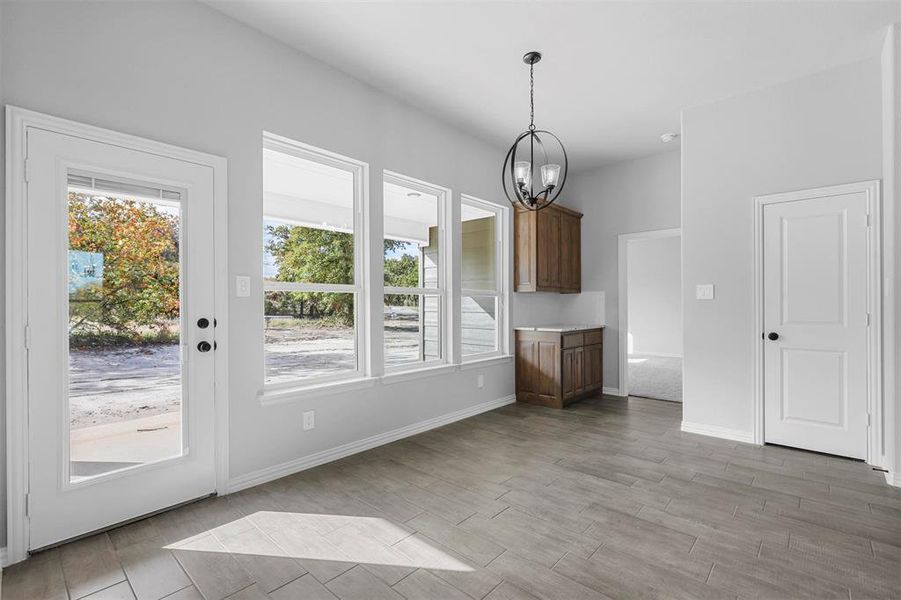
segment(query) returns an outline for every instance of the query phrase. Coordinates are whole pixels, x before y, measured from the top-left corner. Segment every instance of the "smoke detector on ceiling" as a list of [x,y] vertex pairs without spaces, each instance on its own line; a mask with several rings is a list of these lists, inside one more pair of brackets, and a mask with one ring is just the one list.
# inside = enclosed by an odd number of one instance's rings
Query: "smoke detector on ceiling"
[[669,132],[670,133],[665,133],[660,136],[661,142],[665,143],[669,143],[675,140],[681,136],[677,133]]

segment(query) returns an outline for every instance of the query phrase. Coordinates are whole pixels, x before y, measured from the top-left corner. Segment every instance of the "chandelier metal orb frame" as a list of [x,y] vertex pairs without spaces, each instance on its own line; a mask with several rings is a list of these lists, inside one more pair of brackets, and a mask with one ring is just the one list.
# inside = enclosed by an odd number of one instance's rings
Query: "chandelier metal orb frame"
[[[541,60],[542,56],[538,51],[530,51],[523,56],[523,62],[529,65],[530,75],[530,123],[527,130],[518,135],[506,156],[502,171],[502,180],[504,191],[508,199],[514,206],[519,205],[527,210],[536,211],[550,206],[559,196],[564,186],[568,171],[568,160],[565,148],[559,138],[549,131],[536,128],[534,121],[534,65]],[[541,189],[535,190],[536,156],[540,159],[537,171],[540,177]],[[549,153],[549,146],[556,146],[558,151]],[[552,158],[562,158],[562,165],[556,162],[552,162]]]

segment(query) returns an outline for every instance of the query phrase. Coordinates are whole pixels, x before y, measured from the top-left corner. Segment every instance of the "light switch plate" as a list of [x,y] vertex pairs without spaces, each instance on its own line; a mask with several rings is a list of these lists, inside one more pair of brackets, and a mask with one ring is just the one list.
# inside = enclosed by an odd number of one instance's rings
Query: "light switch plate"
[[697,284],[696,287],[696,300],[713,300],[715,295],[715,291],[714,284]]
[[236,297],[250,297],[251,279],[249,276],[236,276],[235,280],[236,290]]

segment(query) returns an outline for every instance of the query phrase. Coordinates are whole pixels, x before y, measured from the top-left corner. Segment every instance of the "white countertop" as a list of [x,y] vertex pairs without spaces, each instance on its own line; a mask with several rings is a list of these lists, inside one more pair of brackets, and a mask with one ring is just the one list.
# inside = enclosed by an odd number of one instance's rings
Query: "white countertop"
[[548,324],[550,325],[527,326],[521,326],[515,327],[515,330],[526,331],[566,332],[593,329],[603,328],[605,325],[597,324],[574,324],[570,325],[556,324]]

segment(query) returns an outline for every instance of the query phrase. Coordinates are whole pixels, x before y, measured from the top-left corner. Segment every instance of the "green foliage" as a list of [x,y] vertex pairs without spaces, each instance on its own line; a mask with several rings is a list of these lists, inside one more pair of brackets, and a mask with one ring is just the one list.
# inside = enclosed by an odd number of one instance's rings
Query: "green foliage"
[[[268,239],[265,249],[274,257],[277,269],[276,281],[317,283],[352,284],[354,273],[354,246],[352,234],[294,225],[267,226]],[[263,308],[266,316],[290,316],[296,318],[322,319],[346,326],[352,326],[354,321],[353,294],[313,292],[267,292]],[[385,258],[386,286],[418,286],[418,261],[414,256],[404,255],[399,258]],[[386,254],[402,249],[406,243],[393,240],[385,240],[384,249]]]
[[[385,281],[385,286],[408,287],[419,287],[419,274],[418,259],[408,254],[404,254],[399,258],[386,258],[384,263]],[[385,296],[385,304],[391,306],[415,306],[419,296],[390,294]],[[388,251],[387,245],[390,240],[386,240],[386,255]]]
[[[179,225],[177,216],[164,213],[151,203],[72,193],[68,196],[69,217],[68,222],[69,249],[101,254],[103,258],[103,282],[81,287],[70,296],[69,327],[71,335],[95,339],[145,341],[149,339],[169,339],[169,325],[179,317]],[[156,332],[148,335],[148,329]]]

